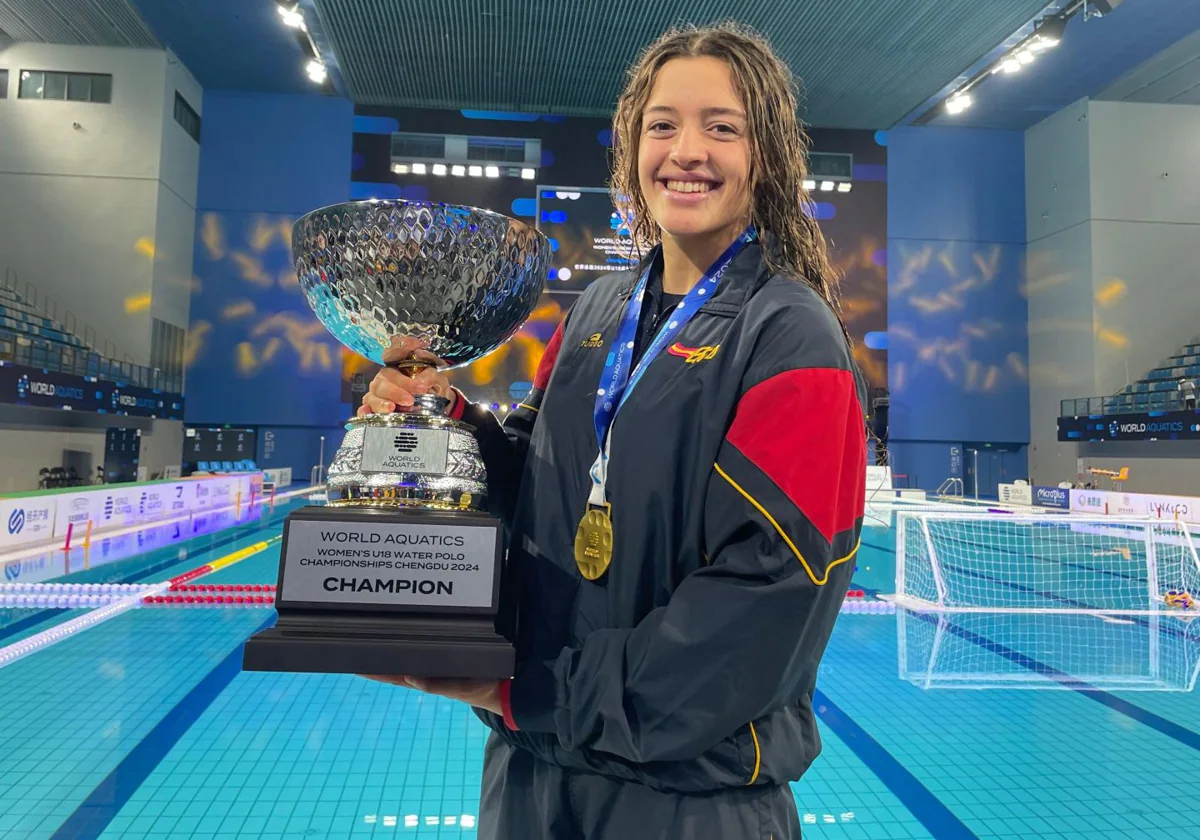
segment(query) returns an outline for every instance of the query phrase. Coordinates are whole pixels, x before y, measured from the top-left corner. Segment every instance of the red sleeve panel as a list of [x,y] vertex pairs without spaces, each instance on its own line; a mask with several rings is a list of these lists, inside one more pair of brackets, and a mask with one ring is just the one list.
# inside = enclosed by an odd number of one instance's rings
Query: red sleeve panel
[[730,484],[786,537],[817,583],[825,577],[824,567],[852,553],[865,502],[866,437],[863,411],[852,372],[828,367],[788,370],[760,383],[744,394],[726,439],[730,445],[716,468]]
[[549,382],[563,339],[565,321],[559,325],[546,347],[536,372],[533,384],[534,389],[544,391]]

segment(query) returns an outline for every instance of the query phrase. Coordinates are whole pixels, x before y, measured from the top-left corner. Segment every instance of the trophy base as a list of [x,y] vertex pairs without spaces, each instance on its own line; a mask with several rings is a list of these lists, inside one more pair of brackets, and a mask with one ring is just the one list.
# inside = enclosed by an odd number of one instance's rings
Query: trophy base
[[428,678],[505,679],[514,674],[515,654],[511,643],[497,632],[491,619],[461,619],[453,621],[424,621],[411,619],[365,622],[359,616],[281,617],[276,627],[260,632],[244,645],[243,670],[254,671],[408,676]]
[[496,680],[512,677],[515,667],[515,649],[503,629],[511,628],[512,602],[502,582],[501,522],[483,512],[344,506],[310,506],[291,512],[285,520],[276,597],[277,624],[247,640],[243,654],[244,671],[331,673]]

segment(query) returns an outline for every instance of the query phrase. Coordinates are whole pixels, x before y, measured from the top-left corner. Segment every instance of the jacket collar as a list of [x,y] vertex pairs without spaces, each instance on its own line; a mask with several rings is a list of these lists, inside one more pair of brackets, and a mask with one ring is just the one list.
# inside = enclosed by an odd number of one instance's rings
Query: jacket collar
[[[769,278],[769,271],[763,255],[763,247],[770,247],[770,235],[766,234],[766,242],[761,238],[748,244],[740,251],[726,270],[713,297],[703,305],[699,311],[715,314],[736,315],[749,299]],[[620,294],[621,300],[627,300],[647,266],[653,266],[655,270],[661,270],[661,245],[656,245],[643,259],[634,270],[629,273],[627,282],[623,284]]]

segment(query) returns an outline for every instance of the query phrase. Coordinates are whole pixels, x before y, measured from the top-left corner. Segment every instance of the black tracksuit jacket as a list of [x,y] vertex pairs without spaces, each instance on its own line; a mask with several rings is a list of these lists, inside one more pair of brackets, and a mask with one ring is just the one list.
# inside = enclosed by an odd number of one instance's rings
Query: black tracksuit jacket
[[614,420],[607,492],[614,529],[613,563],[599,582],[585,580],[574,563],[573,540],[590,491],[589,470],[598,452],[592,412],[601,372],[638,274],[622,271],[591,283],[549,344],[529,399],[500,425],[489,411],[460,399],[462,420],[475,425],[489,476],[489,500],[509,531],[508,573],[519,591],[518,670],[511,685],[510,725],[500,715],[478,713],[499,736],[555,765],[684,793],[797,780],[821,750],[812,703],[816,672],[852,575],[864,508],[866,452],[865,390],[833,312],[806,283],[769,273],[756,242],[735,257],[715,294],[652,364]]

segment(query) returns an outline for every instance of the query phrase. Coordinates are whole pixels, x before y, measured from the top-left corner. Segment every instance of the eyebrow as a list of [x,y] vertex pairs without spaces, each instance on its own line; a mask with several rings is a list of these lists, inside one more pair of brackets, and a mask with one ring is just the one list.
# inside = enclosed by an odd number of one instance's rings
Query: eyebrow
[[[739,109],[723,107],[711,107],[702,109],[701,114],[704,116],[732,116],[740,118],[745,118],[745,113]],[[647,115],[654,113],[676,113],[676,109],[665,105],[655,105],[647,108],[644,113]]]

